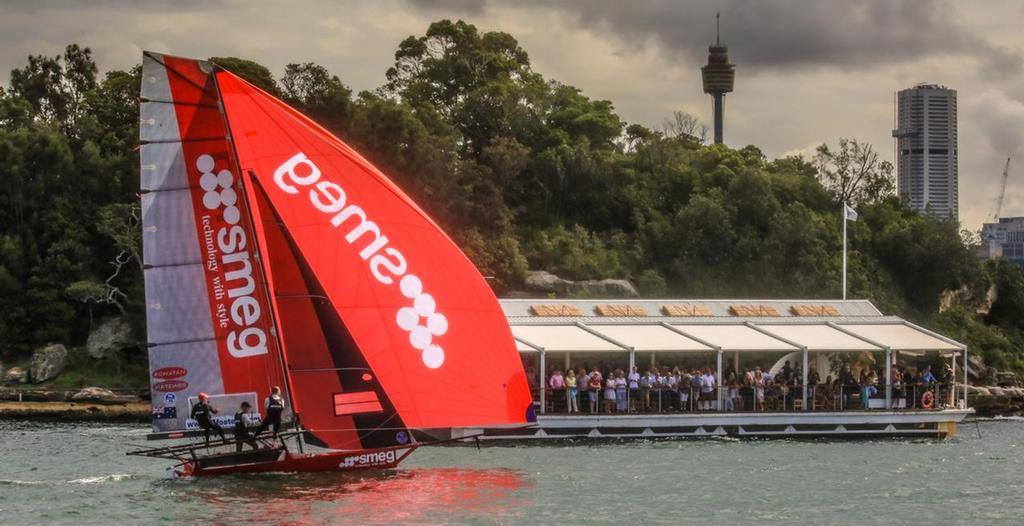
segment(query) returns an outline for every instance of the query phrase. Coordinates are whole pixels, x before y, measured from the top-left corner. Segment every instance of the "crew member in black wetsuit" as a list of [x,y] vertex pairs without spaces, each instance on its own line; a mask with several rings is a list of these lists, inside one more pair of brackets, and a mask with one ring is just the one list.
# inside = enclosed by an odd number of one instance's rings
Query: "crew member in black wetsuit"
[[274,386],[271,391],[271,395],[265,399],[265,406],[266,416],[253,436],[256,437],[264,431],[272,426],[272,436],[276,439],[281,427],[281,421],[285,406],[285,402],[281,394],[280,387]]
[[191,416],[203,430],[206,447],[209,447],[210,432],[215,431],[219,434],[222,440],[226,440],[223,430],[217,423],[212,420],[212,416],[219,411],[209,404],[209,395],[201,392],[198,396],[198,402],[192,407]]
[[248,401],[243,401],[240,406],[240,410],[234,414],[234,426],[233,430],[236,443],[236,452],[241,452],[243,448],[243,442],[249,444],[253,450],[257,450],[258,446],[254,437],[249,432],[251,406]]

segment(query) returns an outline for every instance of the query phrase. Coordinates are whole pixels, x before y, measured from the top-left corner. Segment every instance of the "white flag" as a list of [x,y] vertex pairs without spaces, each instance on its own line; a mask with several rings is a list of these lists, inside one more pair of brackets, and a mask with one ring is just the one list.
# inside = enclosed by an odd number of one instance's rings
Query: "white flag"
[[845,219],[849,221],[857,221],[858,217],[858,213],[854,209],[850,207],[844,202]]

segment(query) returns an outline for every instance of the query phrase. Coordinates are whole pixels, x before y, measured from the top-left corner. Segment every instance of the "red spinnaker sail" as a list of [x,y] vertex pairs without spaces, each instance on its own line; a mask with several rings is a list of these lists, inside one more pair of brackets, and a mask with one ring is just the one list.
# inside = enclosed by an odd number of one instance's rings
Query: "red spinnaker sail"
[[[378,421],[374,428],[433,428],[526,423],[531,401],[526,379],[506,320],[493,293],[475,267],[435,223],[394,184],[346,144],[288,106],[227,71],[217,71],[216,77],[241,171],[252,183],[248,193],[259,195],[258,223],[280,225],[277,232],[263,232],[261,251],[291,270],[277,272],[272,262],[270,273],[280,319],[279,328],[295,385],[293,394],[305,425],[313,431],[344,427],[344,419],[384,413],[391,403],[399,419]],[[363,360],[367,370],[356,377],[368,383],[362,387],[324,373],[356,370],[360,367],[338,367]],[[308,330],[313,316],[333,336],[309,338],[289,333]],[[289,249],[293,263],[283,262],[277,253]],[[291,297],[306,295],[306,300],[288,301],[282,292],[291,290]],[[338,355],[355,352],[356,358]]]

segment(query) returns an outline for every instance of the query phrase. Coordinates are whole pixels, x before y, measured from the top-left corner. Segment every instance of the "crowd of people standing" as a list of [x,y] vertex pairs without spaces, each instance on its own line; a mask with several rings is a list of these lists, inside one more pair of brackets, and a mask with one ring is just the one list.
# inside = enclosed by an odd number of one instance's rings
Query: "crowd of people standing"
[[[872,399],[884,398],[886,381],[871,367],[864,367],[855,374],[849,365],[844,365],[836,376],[828,375],[824,380],[812,365],[807,374],[807,408],[804,404],[803,370],[787,361],[774,375],[758,366],[738,373],[730,364],[723,373],[724,381],[718,378],[713,367],[707,366],[697,368],[654,366],[645,369],[642,374],[635,366],[627,371],[622,367],[585,367],[553,370],[547,377],[547,401],[551,412],[582,413],[607,413],[689,411],[749,411],[794,410],[809,408],[829,410],[870,409]],[[893,366],[889,380],[894,407],[909,408],[914,407],[931,408],[930,404],[952,404],[953,370],[947,363],[939,378],[926,366],[919,371],[905,366]],[[532,388],[536,388],[536,374],[528,373]],[[938,391],[946,395],[942,400],[934,399]],[[931,400],[921,395],[931,391]],[[719,408],[719,390],[722,395]]]

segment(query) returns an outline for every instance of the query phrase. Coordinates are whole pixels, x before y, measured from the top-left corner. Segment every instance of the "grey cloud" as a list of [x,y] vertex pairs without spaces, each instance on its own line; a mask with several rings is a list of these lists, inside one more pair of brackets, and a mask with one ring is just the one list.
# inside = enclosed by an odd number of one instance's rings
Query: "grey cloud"
[[[716,10],[722,11],[722,39],[729,44],[731,59],[749,70],[830,66],[863,70],[883,64],[907,62],[934,55],[965,54],[981,58],[986,73],[1003,75],[1016,74],[1024,70],[1020,56],[1011,50],[994,46],[971,32],[958,21],[955,8],[947,2],[920,0],[887,1],[843,0],[812,2],[801,0],[725,0],[721,2],[684,3],[676,0],[651,0],[639,2],[625,2],[618,0],[569,0],[558,2],[523,0],[511,5],[558,10],[592,31],[618,39],[630,46],[642,46],[654,41],[665,55],[683,55],[689,63],[703,62],[708,44],[715,38],[714,18]],[[410,0],[411,4],[423,10],[474,14],[487,7],[506,6],[496,0]]]
[[966,116],[971,119],[977,129],[987,141],[993,153],[1015,157],[1020,157],[1024,152],[1024,103],[1013,100],[998,92],[989,91],[983,93],[967,105]]

